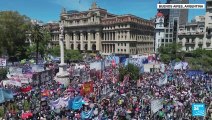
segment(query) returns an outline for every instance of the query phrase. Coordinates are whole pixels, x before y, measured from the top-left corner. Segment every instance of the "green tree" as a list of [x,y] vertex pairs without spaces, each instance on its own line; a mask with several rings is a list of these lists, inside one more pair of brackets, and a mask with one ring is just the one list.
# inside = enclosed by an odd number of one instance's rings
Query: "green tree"
[[169,63],[171,60],[171,56],[168,54],[161,54],[160,57],[161,61],[163,61],[165,63]]
[[36,64],[38,64],[38,58],[39,52],[42,52],[40,51],[39,50],[39,45],[42,40],[43,42],[43,35],[41,31],[40,26],[36,24],[37,25],[33,25],[31,32],[31,37],[32,41],[36,44]]
[[60,48],[58,44],[57,46],[55,46],[51,48],[48,50],[49,54],[55,57],[59,57],[60,55]]
[[48,52],[49,46],[48,46],[51,39],[50,31],[45,29],[42,30],[43,36],[43,40],[40,45],[40,47],[41,55],[44,56],[48,55]]
[[0,80],[6,79],[7,71],[7,69],[5,68],[0,68]]
[[140,73],[139,75],[140,70],[139,67],[138,67],[133,64],[129,64],[125,67],[123,67],[119,68],[119,80],[122,81],[123,81],[125,75],[130,75],[130,79],[133,80],[138,80],[139,78]]
[[7,54],[9,57],[14,56],[19,57],[17,58],[22,59],[26,57],[25,53],[25,49],[28,44],[26,42],[26,37],[27,39],[26,32],[30,30],[30,24],[31,26],[30,20],[28,17],[21,15],[17,12],[9,11],[1,11],[0,14],[0,54],[7,53]]
[[82,60],[83,59],[83,55],[77,50],[65,50],[65,60]]
[[[81,51],[75,50],[71,50],[65,49],[64,54],[65,60],[82,60],[83,59],[83,55],[79,52]],[[54,46],[53,48],[49,49],[49,54],[50,54],[56,57],[56,56],[59,57],[60,55],[60,47],[58,46]]]
[[191,56],[192,57],[187,57],[186,59],[189,63],[190,68],[196,70],[202,70],[206,72],[211,72],[212,70],[211,71],[212,65],[212,51],[203,49],[197,49],[195,50],[190,52]]
[[184,52],[181,51],[181,47],[182,49],[181,45],[180,45],[176,43],[171,43],[173,44],[168,44],[164,46],[161,46],[158,50],[159,54],[160,52],[160,57],[162,61],[166,63],[172,60],[177,60],[175,59],[179,60],[183,60],[184,58]]

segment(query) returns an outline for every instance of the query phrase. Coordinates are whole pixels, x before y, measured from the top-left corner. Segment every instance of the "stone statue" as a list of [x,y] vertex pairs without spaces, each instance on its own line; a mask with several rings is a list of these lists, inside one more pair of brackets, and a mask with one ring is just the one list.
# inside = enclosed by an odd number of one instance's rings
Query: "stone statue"
[[64,31],[64,27],[61,23],[60,26],[60,31],[63,36]]
[[66,13],[66,9],[64,8],[63,7],[61,13]]

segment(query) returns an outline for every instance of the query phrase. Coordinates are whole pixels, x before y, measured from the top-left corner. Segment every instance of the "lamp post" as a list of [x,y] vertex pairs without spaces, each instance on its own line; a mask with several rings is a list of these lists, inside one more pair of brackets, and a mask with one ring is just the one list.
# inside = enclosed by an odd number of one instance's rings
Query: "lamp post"
[[60,61],[61,59],[59,66],[59,71],[56,75],[56,76],[55,80],[60,83],[64,85],[66,87],[70,84],[69,73],[67,71],[67,66],[64,62],[64,34],[63,36],[64,32],[64,28],[62,24],[60,24],[60,33],[59,37],[60,53]]

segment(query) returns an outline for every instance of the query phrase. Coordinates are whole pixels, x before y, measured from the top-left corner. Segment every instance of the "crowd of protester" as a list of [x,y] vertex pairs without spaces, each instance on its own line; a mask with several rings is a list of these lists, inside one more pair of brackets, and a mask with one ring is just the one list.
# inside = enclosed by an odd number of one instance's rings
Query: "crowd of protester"
[[[62,85],[54,80],[51,80],[38,85],[33,82],[28,85],[32,85],[32,90],[26,93],[16,92],[15,99],[11,101],[1,104],[4,108],[4,119],[9,120],[9,119],[13,120],[22,119],[22,114],[28,112],[32,114],[28,118],[23,118],[35,120],[41,119],[45,120],[59,120],[63,119],[72,120],[82,120],[81,112],[93,109],[92,116],[86,119],[97,120],[168,120],[190,120],[203,119],[208,120],[212,119],[212,76],[206,74],[202,75],[190,76],[186,76],[186,70],[179,70],[173,71],[167,67],[168,81],[162,85],[158,85],[159,78],[165,74],[159,71],[151,73],[143,73],[138,80],[133,80],[129,79],[122,82],[118,81],[118,69],[110,67],[105,69],[104,69],[100,80],[98,76],[90,77],[82,77],[91,74],[89,69],[80,70],[80,76],[71,76],[71,84],[66,88]],[[66,107],[62,107],[58,110],[52,109],[49,103],[54,100],[58,99],[60,97],[68,96],[71,98],[81,95],[87,102],[83,107],[77,110],[73,110]],[[205,117],[193,117],[191,109],[193,103],[204,103],[206,107],[206,112]],[[88,80],[92,80],[94,89],[92,93],[84,95],[80,94],[80,86]],[[151,102],[155,100],[161,101],[157,104],[162,104],[162,107],[156,111],[151,110],[156,106],[151,106]],[[42,97],[42,90],[50,90],[48,97]],[[15,91],[19,91],[18,87],[10,86],[2,86]],[[25,109],[23,105],[26,100],[29,104],[29,109]],[[17,104],[17,109],[9,107],[12,104]],[[67,93],[67,89],[71,89],[72,90]]]

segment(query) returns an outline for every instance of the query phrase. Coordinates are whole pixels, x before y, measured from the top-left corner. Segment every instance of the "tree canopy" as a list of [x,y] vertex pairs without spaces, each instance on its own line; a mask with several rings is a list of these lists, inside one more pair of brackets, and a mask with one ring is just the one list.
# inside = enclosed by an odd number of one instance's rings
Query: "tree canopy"
[[212,69],[212,51],[210,50],[201,49],[197,49],[195,50],[190,52],[190,56],[185,58],[187,59],[186,60],[188,61],[191,68],[191,69],[198,70],[202,70],[206,72],[212,72],[211,67]]
[[[65,60],[82,60],[83,59],[83,55],[79,52],[81,51],[75,50],[73,50],[65,49],[64,54]],[[49,54],[50,54],[56,57],[56,56],[60,56],[60,47],[59,46],[55,46],[49,49]]]
[[139,78],[139,74],[140,76],[139,71],[140,73],[139,67],[138,67],[133,64],[128,64],[127,66],[119,68],[119,80],[122,81],[123,81],[125,75],[130,75],[130,79],[133,80],[138,80]]
[[44,29],[37,25],[33,25],[31,29],[31,36],[30,36],[32,41],[31,45],[27,47],[27,55],[30,56],[33,54],[38,53],[42,56],[40,57],[46,57],[44,56],[48,54],[48,44],[51,39],[50,32],[48,30]]
[[180,47],[182,46],[176,43],[171,43],[173,44],[168,44],[164,46],[161,46],[158,50],[159,54],[160,52],[160,57],[161,61],[165,62],[163,63],[168,63],[172,60],[178,60],[176,61],[183,60],[184,58],[184,52],[182,51],[181,50],[182,47]]
[[1,11],[0,14],[0,53],[1,55],[16,56],[20,59],[24,58],[26,57],[25,53],[25,49],[27,45],[26,40],[26,34],[28,30],[29,32],[30,26],[30,20],[27,16],[21,15],[17,12],[9,11]]
[[166,46],[161,46],[158,50],[160,54],[160,58],[162,62],[167,63],[168,63],[173,60],[178,61],[184,61],[184,60],[188,62],[191,69],[196,70],[202,70],[206,72],[212,72],[211,67],[212,69],[212,51],[210,50],[201,49],[197,49],[192,51],[186,52],[181,50],[181,47],[177,44],[170,44]]

